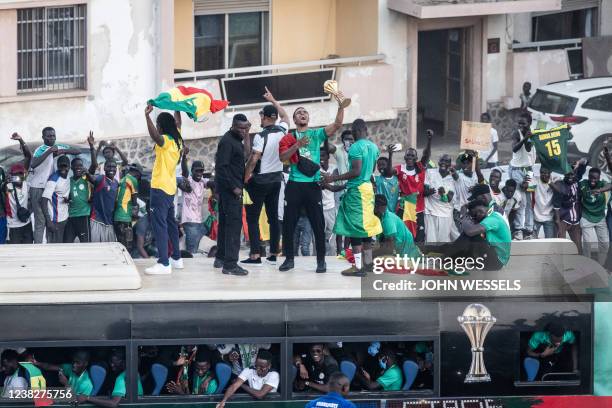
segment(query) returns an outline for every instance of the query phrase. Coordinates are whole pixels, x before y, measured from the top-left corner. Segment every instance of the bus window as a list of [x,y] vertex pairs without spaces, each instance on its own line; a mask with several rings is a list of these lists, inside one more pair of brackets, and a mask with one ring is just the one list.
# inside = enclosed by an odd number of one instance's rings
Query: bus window
[[335,371],[341,371],[350,379],[352,392],[391,392],[415,390],[433,390],[434,366],[433,341],[410,342],[406,341],[397,341],[385,342],[374,341],[368,342],[306,343],[293,344],[293,364],[294,370],[293,391],[299,393],[327,393],[327,380]]
[[218,400],[225,394],[230,398],[241,398],[260,397],[262,392],[274,394],[278,392],[280,380],[280,344],[260,344],[228,343],[226,344],[195,344],[148,346],[139,346],[139,367],[145,396],[184,395],[207,397]]
[[69,388],[70,392],[55,395],[57,399],[81,402],[116,398],[120,399],[125,397],[127,393],[125,348],[121,347],[39,347],[25,348],[17,346],[3,348],[0,357],[2,368],[0,372],[0,384],[4,384],[1,393],[2,398],[19,399],[15,395],[16,390],[43,389],[53,389],[60,390]]
[[578,354],[579,356],[580,333],[575,330],[570,330],[556,323],[551,323],[536,331],[521,332],[520,336],[521,352],[520,356],[521,362],[520,380],[527,383],[536,381],[557,382],[561,385],[565,382],[575,382],[580,380]]

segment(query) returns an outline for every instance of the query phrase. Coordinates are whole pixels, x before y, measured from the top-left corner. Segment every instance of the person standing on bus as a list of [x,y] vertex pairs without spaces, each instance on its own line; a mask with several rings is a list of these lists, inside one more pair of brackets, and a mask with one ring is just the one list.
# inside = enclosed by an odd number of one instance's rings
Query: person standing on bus
[[380,221],[374,214],[374,191],[371,180],[379,153],[377,146],[368,139],[367,125],[363,119],[357,119],[352,124],[352,133],[356,141],[349,150],[350,169],[347,173],[336,175],[323,174],[323,182],[327,184],[337,181],[347,180],[345,193],[340,204],[334,227],[334,233],[350,238],[355,260],[355,265],[341,273],[346,276],[364,276],[367,271],[371,271],[373,267],[372,248],[372,237],[382,233],[382,227]]
[[350,382],[347,376],[340,372],[337,372],[331,375],[328,385],[330,390],[328,394],[324,396],[311,401],[304,408],[330,407],[341,408],[356,408],[355,404],[345,399],[350,390]]
[[[173,269],[184,269],[180,253],[179,240],[179,230],[175,215],[174,197],[177,191],[176,168],[180,161],[184,145],[180,130],[181,126],[181,119],[179,111],[174,113],[174,117],[166,112],[159,113],[155,125],[149,116],[154,107],[147,103],[145,114],[149,135],[155,143],[155,160],[151,180],[151,186],[150,201],[152,226],[159,257],[156,264],[146,269],[145,273],[151,275],[171,274]],[[170,259],[168,255],[170,248],[172,253]]]
[[263,400],[269,392],[276,392],[279,385],[280,379],[279,374],[275,371],[271,371],[272,359],[272,354],[262,349],[258,354],[254,368],[245,368],[240,374],[234,383],[228,387],[222,400],[216,406],[216,408],[223,408],[230,397],[240,388],[257,400]]
[[69,210],[70,182],[68,178],[68,173],[70,169],[70,159],[66,156],[60,156],[57,161],[57,170],[49,178],[43,191],[42,198],[43,205],[42,210],[46,221],[47,243],[63,243],[64,230],[67,223]]

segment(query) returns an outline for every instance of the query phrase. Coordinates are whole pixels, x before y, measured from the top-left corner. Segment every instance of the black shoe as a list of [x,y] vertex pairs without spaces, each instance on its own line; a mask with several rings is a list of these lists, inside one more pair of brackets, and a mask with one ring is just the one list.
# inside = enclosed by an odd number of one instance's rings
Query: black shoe
[[266,258],[266,262],[272,265],[276,265],[277,261],[277,259],[276,255],[272,255]]
[[294,268],[294,260],[289,258],[286,258],[279,268],[279,271],[288,271]]
[[217,258],[215,258],[213,266],[213,268],[218,269],[223,268],[224,262],[224,261]]
[[341,272],[342,275],[344,276],[363,277],[367,276],[366,272],[362,269],[357,269],[354,264],[351,267]]
[[262,263],[261,258],[253,259],[249,257],[249,258],[246,259],[239,262],[243,264],[256,265],[261,265]]
[[326,263],[323,259],[322,261],[317,261],[317,264],[316,273],[325,273],[326,271]]
[[373,264],[364,264],[363,267],[363,271],[367,273],[373,273]]
[[229,269],[223,268],[222,273],[224,274],[242,276],[248,275],[248,271],[237,264],[236,267],[232,269]]

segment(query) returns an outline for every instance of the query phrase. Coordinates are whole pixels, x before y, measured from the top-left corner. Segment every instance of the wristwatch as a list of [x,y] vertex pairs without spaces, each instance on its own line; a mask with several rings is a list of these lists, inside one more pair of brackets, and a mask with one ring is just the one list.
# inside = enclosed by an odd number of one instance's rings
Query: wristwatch
[[304,385],[305,383],[305,386],[309,387],[310,386],[310,382],[309,381],[305,381]]

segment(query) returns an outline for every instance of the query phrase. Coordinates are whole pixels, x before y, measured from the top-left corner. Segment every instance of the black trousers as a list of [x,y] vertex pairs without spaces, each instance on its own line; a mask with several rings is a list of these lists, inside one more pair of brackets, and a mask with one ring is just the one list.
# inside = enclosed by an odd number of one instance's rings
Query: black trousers
[[283,223],[283,251],[286,257],[290,259],[294,258],[294,232],[300,215],[300,211],[303,207],[311,226],[314,234],[317,260],[325,260],[325,224],[323,212],[321,187],[315,182],[299,182],[289,181],[286,186],[285,191],[285,199]]
[[217,249],[216,258],[224,262],[224,269],[232,269],[236,268],[239,254],[242,223],[242,197],[237,197],[233,192],[226,190],[219,190],[218,215],[218,226]]
[[484,260],[484,270],[492,271],[501,269],[503,265],[499,260],[495,248],[488,243],[485,239],[480,236],[469,237],[465,233],[461,233],[461,235],[453,242],[440,246],[438,251],[451,258],[477,258],[482,257]]
[[33,232],[32,223],[29,223],[21,227],[9,228],[9,244],[33,244]]
[[66,243],[73,243],[78,236],[80,243],[85,243],[90,242],[90,229],[89,216],[81,216],[79,217],[69,217],[64,231],[63,242]]
[[258,183],[252,181],[247,185],[246,189],[253,203],[250,205],[245,206],[249,237],[250,247],[250,254],[260,254],[261,246],[259,224],[259,219],[262,207],[265,203],[265,208],[268,221],[270,228],[270,254],[279,254],[280,226],[278,216],[278,198],[281,186],[281,182],[265,183]]

